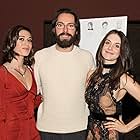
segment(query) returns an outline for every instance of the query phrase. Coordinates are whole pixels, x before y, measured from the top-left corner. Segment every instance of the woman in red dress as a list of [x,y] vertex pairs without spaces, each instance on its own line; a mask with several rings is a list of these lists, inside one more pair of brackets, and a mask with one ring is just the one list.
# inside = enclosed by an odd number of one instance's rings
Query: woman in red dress
[[0,140],[40,140],[40,136],[36,128],[35,120],[34,115],[34,110],[35,106],[39,104],[41,100],[40,96],[36,96],[37,90],[36,85],[31,66],[34,62],[32,46],[32,39],[31,32],[28,28],[21,25],[17,25],[10,29],[6,37],[4,44],[3,52],[4,52],[3,60],[3,64],[0,68]]

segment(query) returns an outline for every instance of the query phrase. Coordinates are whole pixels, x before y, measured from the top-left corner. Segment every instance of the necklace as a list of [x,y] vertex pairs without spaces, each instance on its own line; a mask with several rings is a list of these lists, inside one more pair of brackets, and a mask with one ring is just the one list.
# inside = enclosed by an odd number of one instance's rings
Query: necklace
[[116,66],[116,62],[115,64],[103,64],[103,68],[106,68],[111,69],[115,67]]
[[26,70],[26,66],[25,69],[23,73],[22,73],[18,70],[14,68],[15,71],[23,77],[25,76]]

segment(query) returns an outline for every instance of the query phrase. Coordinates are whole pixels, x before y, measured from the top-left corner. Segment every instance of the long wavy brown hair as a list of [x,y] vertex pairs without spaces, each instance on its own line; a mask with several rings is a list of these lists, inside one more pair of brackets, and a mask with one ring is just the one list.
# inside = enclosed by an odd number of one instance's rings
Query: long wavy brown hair
[[[29,32],[32,36],[31,30],[28,28],[22,25],[19,25],[15,26],[9,29],[9,30],[6,36],[3,46],[3,54],[2,63],[9,62],[11,62],[14,57],[16,60],[16,57],[14,56],[18,55],[18,54],[14,52],[14,48],[16,47],[16,43],[19,37],[19,33],[21,30],[25,30]],[[33,46],[28,56],[24,57],[24,64],[27,65],[32,66],[30,65],[34,64],[34,60],[33,53],[34,55]]]
[[97,83],[96,82],[102,74],[103,69],[104,59],[102,56],[102,49],[105,42],[107,38],[110,34],[117,34],[120,38],[121,39],[120,54],[117,60],[116,64],[110,71],[110,80],[111,78],[110,84],[112,85],[110,85],[114,90],[114,88],[118,88],[120,83],[120,78],[123,73],[127,73],[127,72],[131,71],[131,70],[133,66],[132,56],[131,53],[128,40],[124,33],[121,31],[116,30],[112,30],[108,32],[101,42],[97,51],[96,58],[96,63],[97,67],[96,69],[90,77],[88,86],[93,86],[93,83]]

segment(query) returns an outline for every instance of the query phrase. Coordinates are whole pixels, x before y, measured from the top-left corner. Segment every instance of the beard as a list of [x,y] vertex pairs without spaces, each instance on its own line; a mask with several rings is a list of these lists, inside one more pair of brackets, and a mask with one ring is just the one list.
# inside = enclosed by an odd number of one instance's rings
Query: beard
[[[55,32],[56,39],[56,43],[62,48],[67,48],[74,44],[74,43],[76,40],[76,35],[75,33],[72,37],[72,35],[68,33],[62,33],[57,36]],[[61,35],[65,35],[70,36],[70,37],[69,41],[68,39],[65,39],[61,40],[60,37]]]

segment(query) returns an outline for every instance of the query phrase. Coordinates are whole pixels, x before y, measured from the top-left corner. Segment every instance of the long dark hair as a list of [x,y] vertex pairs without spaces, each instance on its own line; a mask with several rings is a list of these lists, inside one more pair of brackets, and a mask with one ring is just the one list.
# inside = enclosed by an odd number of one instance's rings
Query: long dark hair
[[[3,46],[3,58],[2,63],[9,62],[11,62],[14,57],[16,60],[16,57],[14,56],[18,55],[18,54],[14,52],[14,49],[16,46],[17,41],[19,37],[19,33],[21,30],[25,30],[29,32],[31,34],[32,34],[30,29],[22,25],[19,25],[15,26],[9,29],[9,30],[6,36]],[[28,56],[24,57],[24,65],[28,65],[30,66],[34,63],[34,59],[33,54],[34,54],[33,49],[33,47]]]
[[120,54],[117,60],[115,67],[111,69],[110,74],[111,81],[109,82],[112,84],[111,87],[116,88],[118,88],[121,75],[124,73],[126,73],[130,71],[131,71],[131,70],[133,66],[132,56],[131,53],[128,40],[124,33],[121,31],[116,30],[112,30],[108,32],[101,42],[97,51],[96,57],[96,61],[97,69],[93,73],[90,78],[89,83],[96,82],[102,74],[103,69],[104,59],[102,56],[102,49],[105,42],[107,38],[110,34],[117,34],[120,38],[121,39]]
[[57,20],[58,20],[58,16],[63,13],[67,13],[73,15],[75,20],[75,25],[77,33],[76,36],[76,41],[75,39],[74,45],[80,46],[78,45],[80,41],[80,23],[79,18],[76,13],[72,10],[68,8],[63,8],[61,9],[60,9],[57,11],[55,16],[52,21],[52,25],[53,29],[55,28]]

